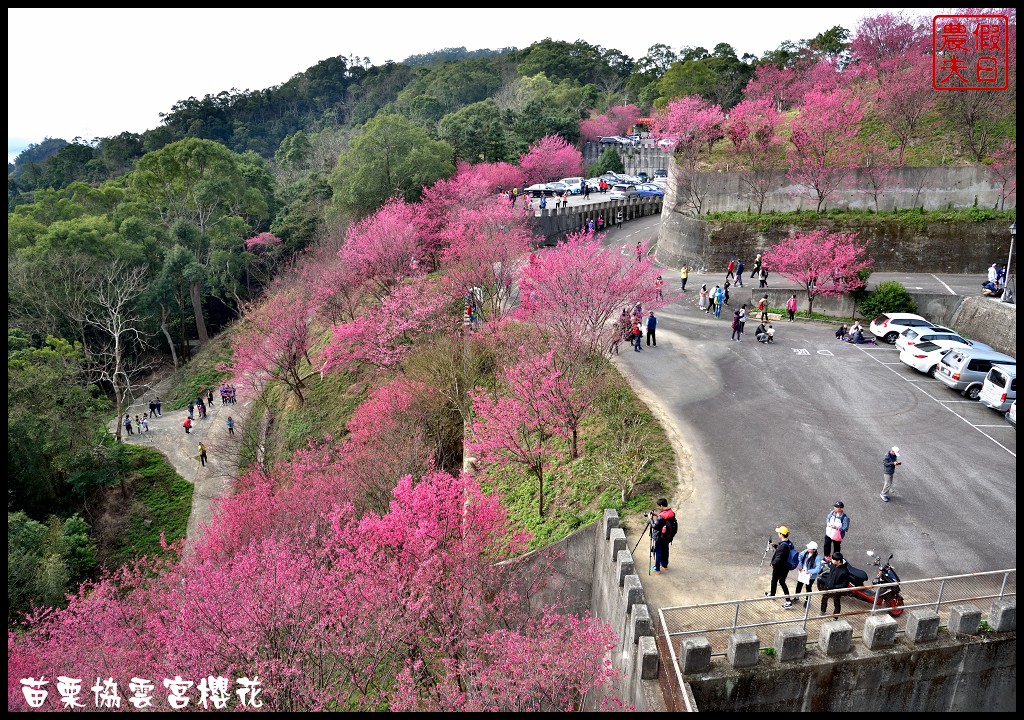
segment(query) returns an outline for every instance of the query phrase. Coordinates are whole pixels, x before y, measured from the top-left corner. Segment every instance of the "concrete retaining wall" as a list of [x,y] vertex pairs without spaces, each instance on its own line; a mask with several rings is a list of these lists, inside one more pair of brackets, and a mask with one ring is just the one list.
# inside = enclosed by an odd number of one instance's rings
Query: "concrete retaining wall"
[[761,654],[753,668],[738,669],[721,659],[707,672],[686,675],[685,679],[701,712],[850,712],[953,712],[957,711],[1014,712],[1016,705],[1016,632],[961,635],[946,633],[924,645],[911,644],[903,635],[891,646],[872,651],[861,642],[835,657],[827,657],[817,642],[810,642],[803,659],[786,662]]
[[975,338],[989,345],[998,351],[1016,358],[1016,307],[988,297],[966,297],[951,316],[951,325],[966,337]]
[[542,238],[538,244],[545,245],[555,245],[565,238],[566,233],[578,231],[585,227],[588,221],[593,219],[596,227],[599,216],[603,218],[605,229],[614,224],[617,212],[622,209],[624,222],[643,217],[662,213],[663,204],[662,198],[633,198],[629,200],[607,200],[590,204],[556,209],[548,208],[539,211],[536,221],[537,232]]

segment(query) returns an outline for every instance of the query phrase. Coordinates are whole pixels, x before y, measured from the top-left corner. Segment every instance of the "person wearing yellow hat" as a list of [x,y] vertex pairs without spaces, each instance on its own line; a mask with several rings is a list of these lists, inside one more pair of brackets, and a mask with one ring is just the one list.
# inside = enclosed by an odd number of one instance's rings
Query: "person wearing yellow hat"
[[779,542],[772,545],[775,549],[771,562],[772,570],[771,587],[770,592],[765,592],[764,597],[775,597],[777,586],[781,586],[785,599],[784,607],[791,607],[794,600],[790,595],[786,579],[790,570],[790,552],[795,549],[789,537],[790,532],[787,526],[782,525],[774,529],[779,537]]

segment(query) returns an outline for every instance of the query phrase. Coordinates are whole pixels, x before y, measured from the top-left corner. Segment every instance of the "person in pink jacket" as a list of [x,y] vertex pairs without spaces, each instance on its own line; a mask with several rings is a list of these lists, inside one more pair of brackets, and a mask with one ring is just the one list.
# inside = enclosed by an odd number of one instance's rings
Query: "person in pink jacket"
[[795,293],[787,300],[786,307],[789,317],[788,322],[795,322],[795,315],[797,308],[797,298]]

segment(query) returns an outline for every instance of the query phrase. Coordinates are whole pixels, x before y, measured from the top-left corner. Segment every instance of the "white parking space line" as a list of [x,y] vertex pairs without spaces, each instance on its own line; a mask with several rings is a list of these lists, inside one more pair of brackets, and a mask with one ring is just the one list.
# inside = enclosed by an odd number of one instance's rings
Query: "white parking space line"
[[947,405],[954,403],[967,403],[978,404],[977,401],[963,400],[940,400],[929,393],[919,385],[913,383],[891,367],[891,363],[886,363],[876,358],[869,353],[865,353],[880,365],[884,366],[899,377],[909,383],[923,394],[934,401],[946,410],[954,415],[1015,458],[1017,454],[1011,450],[980,428],[990,426],[984,425],[976,425]]
[[933,273],[932,277],[941,284],[948,290],[951,295],[956,295],[957,293],[944,282],[935,275]]

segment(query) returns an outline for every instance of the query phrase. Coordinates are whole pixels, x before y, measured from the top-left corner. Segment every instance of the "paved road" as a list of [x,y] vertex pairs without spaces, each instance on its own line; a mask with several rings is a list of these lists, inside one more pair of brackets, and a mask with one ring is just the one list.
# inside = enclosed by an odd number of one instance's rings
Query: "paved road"
[[[656,578],[641,574],[651,603],[660,607],[757,596],[768,587],[770,571],[758,565],[767,539],[778,524],[788,524],[798,545],[822,540],[825,519],[836,499],[844,500],[852,525],[843,550],[857,564],[867,549],[895,553],[894,564],[905,579],[1009,568],[1016,566],[1016,431],[997,413],[902,365],[891,346],[857,347],[835,341],[832,327],[818,322],[777,323],[776,344],[767,347],[749,338],[733,343],[727,318],[715,319],[696,309],[696,297],[689,295],[659,312],[658,347],[640,353],[624,352],[614,359],[631,383],[666,422],[684,464],[683,482],[672,499],[682,519],[669,573]],[[608,234],[608,240],[629,254],[637,241],[655,238],[659,218],[644,218]],[[881,458],[890,445],[900,445],[902,453],[891,504],[880,501]],[[952,289],[971,287],[970,279],[940,277]],[[636,543],[639,518],[626,518],[627,534]],[[644,546],[636,557],[638,569],[647,560]]]

